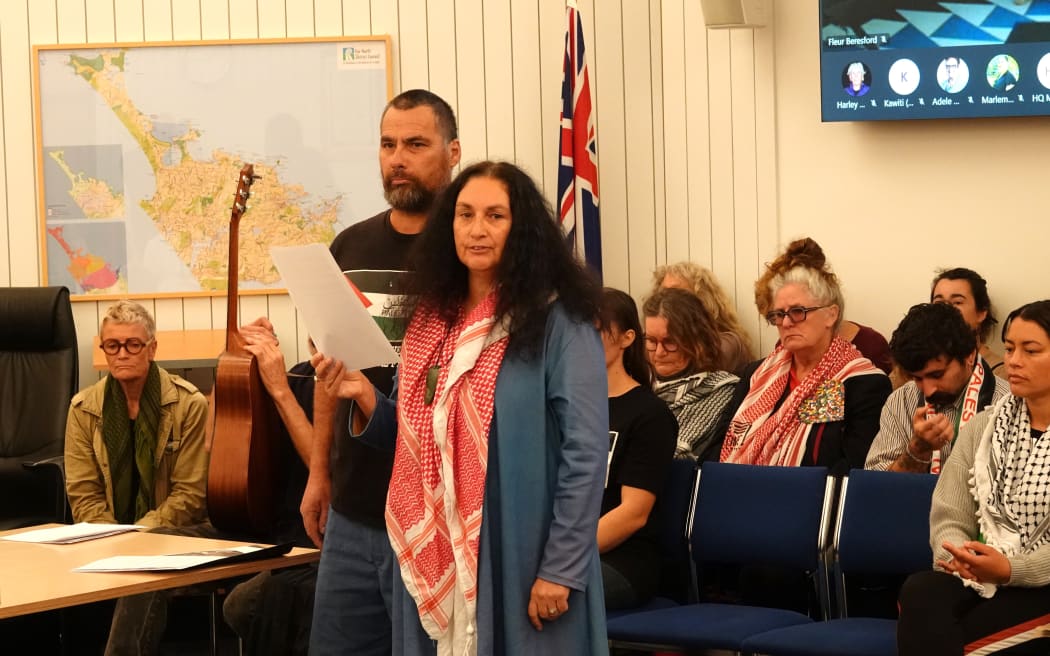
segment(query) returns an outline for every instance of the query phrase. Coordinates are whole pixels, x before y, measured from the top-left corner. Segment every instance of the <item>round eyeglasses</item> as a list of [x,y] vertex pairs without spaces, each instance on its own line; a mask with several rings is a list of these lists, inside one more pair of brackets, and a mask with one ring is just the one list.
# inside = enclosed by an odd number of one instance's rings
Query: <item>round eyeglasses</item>
[[645,337],[645,347],[647,351],[652,352],[657,351],[658,347],[662,345],[665,352],[670,353],[676,352],[679,348],[679,344],[672,338],[665,338],[661,340],[653,337]]
[[122,342],[117,340],[112,339],[103,341],[100,345],[100,349],[109,355],[114,356],[118,354],[122,348],[130,355],[137,355],[153,341],[145,342],[134,338]]

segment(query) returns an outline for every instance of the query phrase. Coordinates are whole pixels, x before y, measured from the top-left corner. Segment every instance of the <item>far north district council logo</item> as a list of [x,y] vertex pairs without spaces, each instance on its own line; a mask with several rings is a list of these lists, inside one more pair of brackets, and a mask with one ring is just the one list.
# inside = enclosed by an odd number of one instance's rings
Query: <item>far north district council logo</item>
[[356,51],[355,47],[352,46],[348,47],[342,47],[342,57],[343,61],[347,63],[352,62],[356,60]]

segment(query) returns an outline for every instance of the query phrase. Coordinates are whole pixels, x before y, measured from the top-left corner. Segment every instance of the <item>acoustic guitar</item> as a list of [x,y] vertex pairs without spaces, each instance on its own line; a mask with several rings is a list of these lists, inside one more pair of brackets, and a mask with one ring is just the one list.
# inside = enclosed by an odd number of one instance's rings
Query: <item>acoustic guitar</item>
[[273,525],[277,495],[282,481],[280,419],[273,401],[262,382],[255,357],[245,349],[238,327],[238,235],[240,219],[245,212],[251,186],[256,178],[252,164],[247,164],[241,169],[230,220],[227,305],[226,349],[218,360],[214,390],[215,426],[209,470],[207,503],[211,522],[217,528],[239,534],[256,535],[267,533]]

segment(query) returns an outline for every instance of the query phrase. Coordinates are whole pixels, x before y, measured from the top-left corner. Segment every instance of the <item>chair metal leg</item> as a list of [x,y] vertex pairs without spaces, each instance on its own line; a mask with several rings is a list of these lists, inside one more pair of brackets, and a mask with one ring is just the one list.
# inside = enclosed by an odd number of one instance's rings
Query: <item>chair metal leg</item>
[[217,594],[213,590],[209,596],[210,618],[210,652],[211,656],[217,656],[217,623],[216,614],[218,610],[217,605]]

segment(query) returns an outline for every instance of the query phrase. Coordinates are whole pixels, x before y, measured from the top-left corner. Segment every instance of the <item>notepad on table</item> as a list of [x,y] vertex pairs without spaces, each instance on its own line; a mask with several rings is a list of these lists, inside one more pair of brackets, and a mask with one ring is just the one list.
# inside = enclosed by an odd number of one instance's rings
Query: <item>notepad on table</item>
[[138,530],[145,527],[134,525],[91,523],[83,522],[75,524],[32,530],[2,537],[5,540],[31,543],[52,544],[70,544]]
[[243,561],[275,557],[289,552],[292,547],[291,542],[273,546],[261,545],[243,545],[177,554],[113,556],[90,562],[73,570],[80,572],[113,572],[185,570],[210,565],[225,565]]

